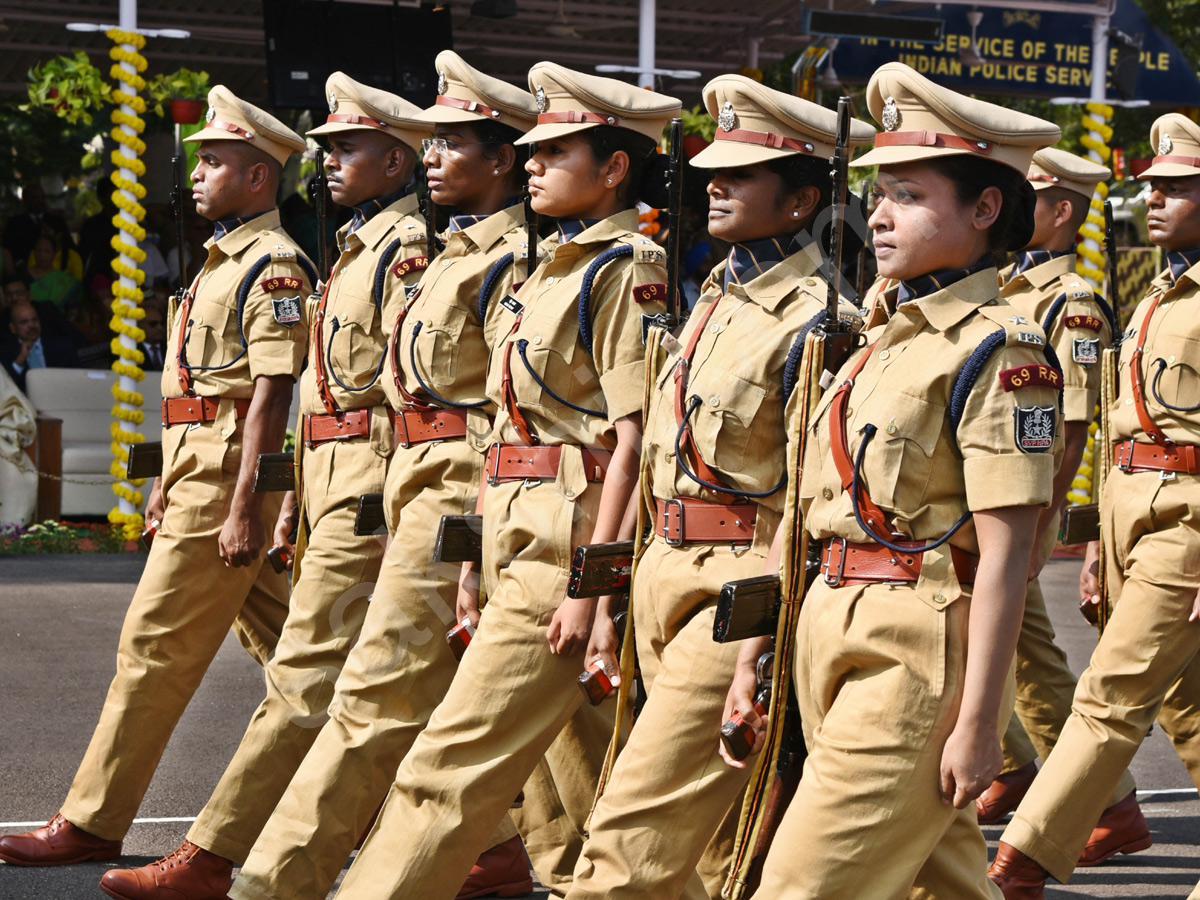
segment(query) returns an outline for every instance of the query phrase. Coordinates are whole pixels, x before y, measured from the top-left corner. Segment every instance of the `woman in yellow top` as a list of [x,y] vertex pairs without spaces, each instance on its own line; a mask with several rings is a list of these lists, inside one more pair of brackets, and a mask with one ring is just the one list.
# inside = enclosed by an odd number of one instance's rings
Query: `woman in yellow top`
[[[533,208],[559,220],[559,242],[516,294],[500,299],[499,340],[489,362],[486,392],[499,408],[485,465],[483,576],[489,602],[479,614],[468,572],[458,598],[461,616],[479,624],[448,692],[402,764],[382,813],[340,889],[345,898],[394,897],[451,900],[475,858],[543,756],[568,812],[567,831],[581,832],[610,733],[612,719],[590,707],[577,717],[583,697],[577,686],[595,614],[596,601],[565,599],[569,567],[575,545],[630,537],[633,522],[623,523],[638,476],[644,379],[643,315],[661,313],[666,289],[662,249],[637,233],[636,199],[664,205],[642,188],[663,180],[655,145],[666,123],[680,108],[679,100],[542,62],[530,71],[529,86],[539,105],[538,126],[521,140],[538,145],[527,167]],[[571,740],[551,744],[574,716]]]
[[[859,164],[880,166],[870,222],[881,276],[895,280],[866,322],[866,345],[850,358],[816,407],[806,435],[799,497],[809,542],[820,546],[821,565],[799,615],[795,657],[795,687],[808,753],[800,783],[767,856],[759,896],[773,898],[899,898],[910,894],[964,899],[1000,897],[985,875],[988,857],[972,803],[1001,767],[999,733],[1012,709],[1005,687],[1019,629],[1031,543],[1040,509],[1050,501],[1058,453],[1061,374],[1043,356],[1044,334],[998,298],[994,251],[1023,247],[1031,234],[1034,197],[1024,178],[1034,151],[1059,139],[1059,129],[1051,123],[956,94],[893,62],[874,73],[866,94],[871,113],[884,129]],[[757,639],[745,642],[727,706],[759,725],[751,704]]]

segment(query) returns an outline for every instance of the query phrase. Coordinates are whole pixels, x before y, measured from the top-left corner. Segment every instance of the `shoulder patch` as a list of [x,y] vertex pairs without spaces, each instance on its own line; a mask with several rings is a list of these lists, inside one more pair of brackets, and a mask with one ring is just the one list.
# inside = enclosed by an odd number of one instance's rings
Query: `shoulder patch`
[[[1090,315],[1070,315],[1063,319],[1064,327],[1069,328],[1082,328],[1097,332],[1101,331],[1103,324],[1101,319]],[[1085,295],[1091,296],[1090,292]]]
[[269,293],[279,290],[300,290],[302,287],[302,279],[291,276],[277,276],[265,280],[260,283],[261,290]]
[[290,328],[300,321],[302,316],[301,298],[297,296],[292,297],[272,298],[272,304],[273,316],[276,322]]
[[1034,386],[1047,386],[1056,389],[1062,389],[1062,374],[1060,370],[1047,364],[1031,364],[1003,370],[999,372],[999,379],[1005,391],[1010,392],[1019,388]]
[[633,296],[637,303],[642,303],[660,301],[665,302],[667,295],[667,287],[666,283],[656,282],[635,286],[632,291]]
[[1043,453],[1049,451],[1053,445],[1056,423],[1056,410],[1054,406],[1041,406],[1021,407],[1014,408],[1014,439],[1017,446],[1023,453]]
[[1072,359],[1077,363],[1085,367],[1090,367],[1098,361],[1100,351],[1099,347],[1100,343],[1099,338],[1077,338],[1072,340]]
[[428,265],[428,258],[422,255],[401,260],[394,264],[391,268],[391,274],[396,277],[402,277],[413,272],[422,271],[426,269]]

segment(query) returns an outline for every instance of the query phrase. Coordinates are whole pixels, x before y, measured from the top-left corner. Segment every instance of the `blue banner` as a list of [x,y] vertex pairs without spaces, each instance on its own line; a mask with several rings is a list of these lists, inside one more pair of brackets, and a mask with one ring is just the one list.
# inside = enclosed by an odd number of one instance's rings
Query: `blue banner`
[[[904,9],[903,16],[944,18],[943,39],[937,44],[841,37],[834,54],[837,74],[846,83],[865,83],[879,66],[892,60],[905,63],[933,80],[957,90],[985,94],[1088,98],[1092,88],[1092,16],[980,7],[983,17],[977,29],[977,43],[984,65],[969,65],[960,59],[960,52],[971,47],[971,31],[965,6],[916,6]],[[1171,107],[1200,106],[1200,78],[1181,50],[1156,28],[1133,0],[1119,0],[1109,25],[1130,35],[1144,34],[1134,99]],[[1110,39],[1108,99],[1117,97],[1110,80],[1118,52]]]

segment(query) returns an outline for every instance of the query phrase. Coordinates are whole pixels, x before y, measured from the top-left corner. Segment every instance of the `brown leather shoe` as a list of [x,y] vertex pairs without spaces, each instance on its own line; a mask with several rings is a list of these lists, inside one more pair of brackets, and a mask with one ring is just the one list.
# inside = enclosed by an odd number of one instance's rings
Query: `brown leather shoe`
[[1131,854],[1149,848],[1153,843],[1147,823],[1136,800],[1136,792],[1132,792],[1122,800],[1104,811],[1092,832],[1077,864],[1082,867],[1099,865],[1118,853]]
[[467,900],[484,896],[515,897],[530,893],[533,889],[529,863],[520,837],[516,836],[485,851],[478,859],[455,900]]
[[98,885],[106,894],[119,900],[225,900],[232,885],[232,862],[186,840],[177,850],[162,859],[137,869],[116,869],[106,872]]
[[1012,846],[1002,841],[998,845],[997,855],[987,871],[988,877],[1000,888],[1005,900],[1044,900],[1044,884],[1048,873],[1041,865]]
[[1034,781],[1038,771],[1036,762],[1031,762],[1017,769],[999,775],[993,782],[975,801],[979,824],[992,824],[997,822],[1009,813],[1016,809]]
[[41,866],[64,865],[94,860],[108,860],[120,855],[122,844],[120,840],[106,840],[91,834],[74,825],[63,817],[61,813],[56,813],[46,825],[30,832],[0,836],[0,859],[10,864],[22,866]]

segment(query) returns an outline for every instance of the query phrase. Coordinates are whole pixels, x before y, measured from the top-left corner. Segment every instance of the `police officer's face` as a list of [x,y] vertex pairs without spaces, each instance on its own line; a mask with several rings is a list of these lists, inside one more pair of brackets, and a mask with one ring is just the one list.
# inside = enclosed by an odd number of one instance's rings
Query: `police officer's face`
[[484,155],[487,150],[496,151],[496,146],[482,144],[469,125],[453,124],[434,127],[434,142],[422,158],[426,171],[427,184],[434,203],[470,213],[480,207],[480,198],[487,194],[500,175],[494,174],[498,160]]
[[253,196],[250,190],[251,168],[240,148],[231,141],[204,141],[197,152],[197,164],[191,175],[193,194],[197,212],[205,218],[214,221],[243,214]]
[[754,165],[716,170],[707,188],[709,198],[708,227],[710,235],[727,242],[741,242],[762,239],[799,230],[816,204],[817,189],[786,192],[782,177],[760,162]]
[[873,233],[879,275],[902,280],[946,269],[962,268],[975,264],[988,250],[987,231],[999,213],[1000,193],[995,187],[988,187],[976,202],[959,204],[954,182],[923,161],[881,167],[874,189],[876,207],[867,222]]
[[1147,224],[1151,242],[1167,250],[1187,250],[1200,247],[1200,175],[1177,178],[1151,178],[1151,194],[1147,200]]
[[590,144],[581,134],[576,133],[538,143],[534,154],[526,164],[532,208],[539,214],[557,218],[604,218],[618,210],[620,206],[618,195],[620,184],[628,172],[628,156],[622,151],[617,152],[608,160],[598,164]]
[[391,192],[393,183],[402,179],[406,173],[411,177],[411,153],[396,139],[389,135],[360,130],[330,134],[330,150],[325,157],[328,184],[334,202],[342,206],[354,206]]

